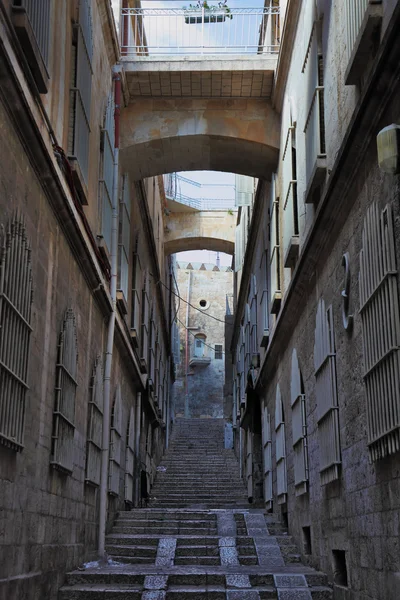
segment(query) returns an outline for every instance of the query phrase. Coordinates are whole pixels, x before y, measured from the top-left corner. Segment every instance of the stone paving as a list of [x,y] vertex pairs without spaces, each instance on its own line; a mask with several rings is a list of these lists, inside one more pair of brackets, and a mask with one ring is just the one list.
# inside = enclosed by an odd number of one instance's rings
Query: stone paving
[[[113,529],[107,539],[107,551],[114,560],[114,564],[75,571],[67,575],[66,583],[59,593],[59,600],[201,600],[331,600],[332,594],[325,575],[301,564],[299,555],[293,541],[275,515],[266,513],[260,508],[249,508],[246,502],[242,482],[231,498],[233,504],[227,507],[223,487],[216,485],[214,495],[204,478],[204,465],[208,463],[219,465],[223,451],[222,420],[207,419],[207,427],[204,422],[186,424],[186,419],[176,429],[168,455],[180,453],[183,464],[191,459],[190,454],[196,455],[197,465],[191,463],[189,487],[181,492],[185,508],[178,508],[175,494],[171,501],[172,507],[167,507],[169,490],[179,493],[177,481],[181,476],[179,470],[172,471],[170,482],[163,471],[162,484],[167,486],[159,506],[120,513]],[[223,460],[223,467],[218,466],[222,479],[226,472],[227,462]],[[238,473],[231,473],[237,487]],[[196,503],[196,494],[202,497],[202,503]],[[225,508],[215,508],[218,502]],[[158,480],[158,490],[163,491]],[[189,505],[191,497],[194,505]]]

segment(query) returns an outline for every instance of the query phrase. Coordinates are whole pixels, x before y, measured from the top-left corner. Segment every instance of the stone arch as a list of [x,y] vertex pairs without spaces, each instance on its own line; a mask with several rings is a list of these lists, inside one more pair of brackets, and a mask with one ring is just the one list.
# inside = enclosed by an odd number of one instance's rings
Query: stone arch
[[231,172],[268,179],[276,168],[279,155],[279,145],[280,125],[278,116],[268,101],[256,99],[137,99],[123,111],[121,127],[121,161],[124,167],[135,180],[170,172],[190,170],[209,170]]
[[237,217],[236,213],[229,214],[227,211],[202,211],[193,213],[172,213],[168,218],[166,225],[164,241],[164,250],[166,255],[188,250],[206,250],[222,252],[233,255],[234,251],[235,226]]

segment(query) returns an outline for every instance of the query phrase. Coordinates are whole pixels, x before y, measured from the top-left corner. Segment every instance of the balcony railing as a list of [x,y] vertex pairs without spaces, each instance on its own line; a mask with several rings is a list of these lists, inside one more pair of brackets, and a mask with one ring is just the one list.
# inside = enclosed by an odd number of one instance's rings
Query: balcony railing
[[122,55],[134,58],[136,56],[204,55],[271,54],[279,53],[279,25],[280,11],[279,7],[268,7],[266,8],[234,8],[228,13],[222,9],[218,11],[203,9],[192,10],[181,8],[123,8],[121,12],[121,47]]

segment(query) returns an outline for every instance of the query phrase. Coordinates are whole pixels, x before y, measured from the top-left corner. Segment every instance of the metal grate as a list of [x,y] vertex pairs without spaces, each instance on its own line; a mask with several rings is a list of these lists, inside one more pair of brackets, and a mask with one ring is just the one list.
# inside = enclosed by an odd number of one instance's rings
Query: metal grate
[[26,235],[25,223],[16,215],[8,224],[6,232],[1,228],[2,245],[0,249],[0,443],[16,451],[22,450],[24,429],[26,392],[29,388],[27,383],[31,325],[32,287],[31,250]]
[[49,50],[50,18],[50,4],[51,0],[14,0],[13,5],[24,8],[28,17],[39,49],[43,60],[46,66],[48,66]]
[[253,435],[252,431],[248,430],[246,432],[246,469],[247,491],[248,497],[251,498],[253,497]]
[[334,338],[333,313],[331,305],[326,311],[324,300],[321,298],[318,304],[316,320],[314,355],[314,360],[316,383],[317,413],[320,451],[320,466],[321,484],[324,485],[339,478],[339,471],[341,460],[339,433],[339,423],[336,374],[336,360]]
[[277,485],[277,498],[278,504],[282,504],[286,502],[287,490],[286,461],[285,438],[285,433],[284,414],[280,388],[278,383],[276,391],[275,420],[276,448]]
[[108,100],[105,117],[105,125],[102,131],[103,139],[103,152],[102,181],[101,191],[102,195],[101,200],[101,234],[110,253],[111,253],[112,233],[112,199],[114,168],[114,102],[111,94]]
[[308,472],[307,437],[305,403],[305,396],[302,392],[301,376],[296,349],[293,349],[291,367],[291,397],[292,419],[292,431],[294,458],[294,474],[296,495],[298,496],[307,492]]
[[138,246],[139,232],[137,232],[134,245],[134,249],[132,257],[132,285],[131,308],[131,330],[135,332],[137,345],[139,344],[141,311],[142,281],[142,270],[139,252],[138,251]]
[[123,181],[123,186],[122,199],[120,203],[119,220],[119,228],[120,233],[119,240],[119,258],[118,287],[123,293],[126,300],[128,300],[128,275],[130,250],[131,224],[130,220],[131,206],[130,187],[128,174],[125,174]]
[[89,147],[91,99],[92,65],[93,43],[92,39],[91,6],[90,0],[80,0],[79,11],[79,22],[74,28],[74,45],[72,79],[70,103],[69,155],[78,161],[83,178],[87,186],[88,181],[89,161]]
[[100,485],[101,463],[103,420],[103,373],[101,357],[99,356],[96,360],[94,365],[91,384],[88,417],[87,456],[86,454],[86,469],[85,482],[96,486]]
[[122,402],[120,385],[118,385],[116,390],[112,413],[110,436],[109,470],[109,493],[115,496],[119,496],[120,471],[122,446]]
[[218,360],[222,360],[223,356],[223,349],[222,345],[215,344],[215,359]]
[[270,262],[271,284],[271,290],[272,298],[276,292],[281,292],[280,271],[280,257],[279,234],[279,199],[277,199],[272,202],[270,217]]
[[263,446],[263,457],[264,479],[264,501],[268,510],[272,508],[273,495],[272,480],[272,453],[271,430],[270,417],[267,406],[264,403],[263,410],[262,438]]
[[149,337],[149,314],[150,309],[149,302],[149,277],[146,271],[144,278],[144,282],[142,292],[142,320],[141,343],[141,359],[146,370],[147,370],[148,359]]
[[370,1],[371,0],[345,0],[346,14],[347,47],[347,51],[348,59],[350,59],[362,22]]
[[72,474],[74,462],[75,405],[75,401],[77,385],[77,362],[78,358],[76,326],[74,313],[72,309],[67,309],[65,316],[58,348],[58,358],[56,374],[55,403],[52,442],[52,452],[51,465],[55,468],[68,474]]
[[[296,129],[292,119],[291,113],[288,119],[290,123],[287,133],[282,159],[282,188],[284,193],[283,198],[284,199],[283,206],[283,231],[284,253],[285,255],[291,245],[293,236],[299,236],[297,195],[296,154],[295,141]],[[290,110],[288,105],[287,110]]]
[[360,308],[364,345],[364,362],[365,368],[364,381],[366,389],[367,407],[368,441],[371,460],[375,461],[400,450],[400,324],[398,283],[395,250],[395,242],[392,211],[389,205],[380,213],[376,202],[369,209],[365,218],[362,236],[362,249],[360,255]]
[[133,504],[134,500],[134,470],[135,466],[134,455],[135,421],[134,410],[132,406],[130,413],[127,430],[126,452],[125,469],[125,501]]

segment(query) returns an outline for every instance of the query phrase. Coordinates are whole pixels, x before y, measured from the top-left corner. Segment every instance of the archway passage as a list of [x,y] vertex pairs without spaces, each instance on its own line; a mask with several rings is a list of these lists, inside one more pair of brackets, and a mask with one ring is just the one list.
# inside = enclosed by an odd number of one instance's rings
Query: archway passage
[[277,164],[279,153],[279,118],[269,101],[248,99],[137,99],[123,111],[121,127],[121,162],[134,180],[171,172],[190,170],[208,170],[232,172],[255,177],[269,179]]
[[222,252],[229,254],[234,254],[235,227],[237,215],[226,211],[203,211],[194,213],[173,213],[168,217],[164,240],[164,248],[166,254],[172,254],[183,251],[190,250],[208,250]]

